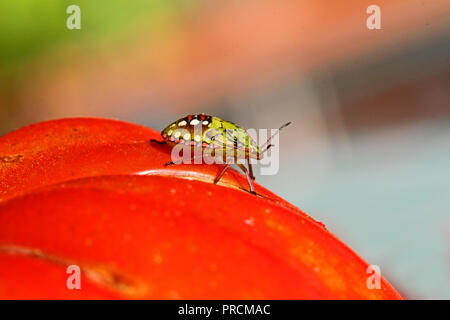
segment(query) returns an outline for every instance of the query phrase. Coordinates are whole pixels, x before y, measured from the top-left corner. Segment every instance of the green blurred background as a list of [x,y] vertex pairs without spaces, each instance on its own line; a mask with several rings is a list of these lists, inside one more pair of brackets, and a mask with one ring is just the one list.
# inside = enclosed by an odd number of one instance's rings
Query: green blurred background
[[[274,128],[289,120],[295,124],[281,135],[281,168],[276,176],[256,176],[259,182],[319,220],[370,263],[379,265],[382,273],[408,298],[450,299],[450,2],[446,0],[399,0],[395,1],[337,0],[165,0],[72,1],[68,0],[2,0],[0,6],[0,135],[35,122],[61,117],[88,116],[116,118],[149,126],[159,130],[168,123],[189,113],[205,112],[239,123],[248,128]],[[367,6],[377,4],[381,9],[381,30],[367,30]],[[81,30],[68,30],[66,8],[74,3],[81,9]]]

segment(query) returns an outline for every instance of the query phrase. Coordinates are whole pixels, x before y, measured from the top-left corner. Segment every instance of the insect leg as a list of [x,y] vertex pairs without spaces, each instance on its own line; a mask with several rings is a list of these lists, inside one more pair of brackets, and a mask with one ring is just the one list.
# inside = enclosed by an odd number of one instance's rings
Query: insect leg
[[254,177],[252,165],[248,159],[247,161],[249,169],[250,178],[253,180],[255,180],[255,175]]
[[162,145],[166,144],[166,141],[159,141],[155,139],[150,139],[150,143],[156,143]]
[[182,160],[179,160],[174,162],[172,161],[168,162],[163,165],[166,166],[177,164],[177,165],[182,163]]
[[245,172],[250,189],[250,193],[257,195],[254,189],[253,183],[248,170],[247,169],[243,164],[237,163],[238,167]]
[[226,163],[222,169],[222,170],[216,178],[215,177],[214,184],[217,184],[219,182],[223,175],[229,167],[231,164],[232,163],[231,160],[230,161]]

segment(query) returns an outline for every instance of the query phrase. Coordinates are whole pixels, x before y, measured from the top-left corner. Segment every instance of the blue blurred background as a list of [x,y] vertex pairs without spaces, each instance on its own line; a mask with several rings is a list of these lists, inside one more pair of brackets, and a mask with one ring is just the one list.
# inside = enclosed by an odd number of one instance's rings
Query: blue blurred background
[[[379,265],[382,272],[406,298],[450,299],[450,103],[450,0],[399,0],[395,1],[337,0],[146,0],[89,1],[85,0],[2,0],[0,8],[0,135],[30,123],[56,118],[79,116],[109,117],[143,124],[159,130],[168,123],[189,113],[203,112],[221,117],[249,128],[274,128],[289,120],[295,124],[281,134],[281,166],[276,176],[257,176],[257,181],[294,204],[325,225],[371,264]],[[381,10],[381,30],[367,30],[367,6],[377,4]],[[68,30],[66,7],[77,4],[81,11],[81,30]]]

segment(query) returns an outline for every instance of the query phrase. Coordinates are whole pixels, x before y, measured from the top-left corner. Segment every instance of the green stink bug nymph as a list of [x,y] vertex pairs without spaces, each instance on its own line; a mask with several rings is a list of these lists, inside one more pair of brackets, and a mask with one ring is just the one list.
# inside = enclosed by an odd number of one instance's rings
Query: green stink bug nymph
[[[222,160],[224,165],[219,175],[215,178],[214,183],[217,184],[223,175],[233,162],[246,174],[251,194],[255,194],[254,188],[252,180],[255,180],[252,165],[250,162],[250,158],[261,160],[264,154],[272,145],[270,140],[284,128],[290,124],[289,122],[280,127],[278,131],[270,137],[264,145],[260,147],[250,136],[244,128],[231,122],[215,117],[203,114],[195,114],[186,116],[170,124],[161,131],[161,135],[164,141],[159,141],[152,139],[151,142],[162,144],[167,144],[173,147],[180,144],[185,145],[192,149],[211,149],[209,151],[212,156],[219,156]],[[238,162],[238,159],[244,159],[248,165],[248,170],[244,164]],[[179,163],[172,161],[165,164],[165,166]]]

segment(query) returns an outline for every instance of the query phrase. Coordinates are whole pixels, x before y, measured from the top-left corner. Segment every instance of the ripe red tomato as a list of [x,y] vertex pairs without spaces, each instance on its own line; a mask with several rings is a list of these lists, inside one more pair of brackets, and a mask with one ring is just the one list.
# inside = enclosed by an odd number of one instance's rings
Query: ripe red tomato
[[[402,298],[385,279],[381,278],[381,289],[368,289],[367,284],[367,263],[319,223],[292,205],[257,184],[255,188],[260,198],[240,189],[248,189],[245,177],[234,170],[229,170],[218,185],[213,185],[213,180],[222,167],[215,165],[184,165],[163,167],[170,159],[170,148],[149,143],[149,139],[159,139],[159,133],[145,127],[118,121],[85,118],[58,120],[40,123],[17,130],[0,138],[0,298],[113,299],[131,298],[172,299],[395,299]],[[81,271],[81,289],[68,290],[66,283],[69,275],[66,271],[69,265],[79,266]]]

